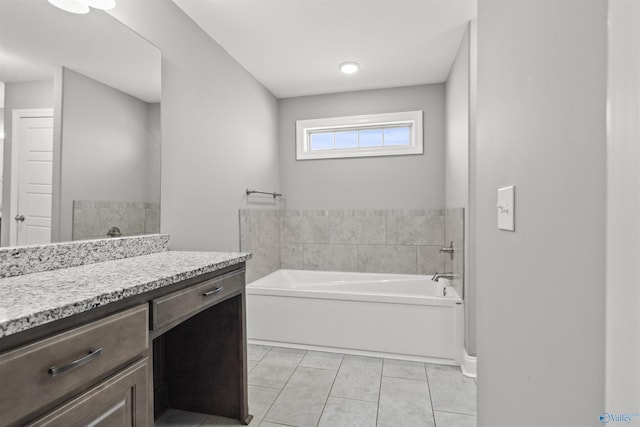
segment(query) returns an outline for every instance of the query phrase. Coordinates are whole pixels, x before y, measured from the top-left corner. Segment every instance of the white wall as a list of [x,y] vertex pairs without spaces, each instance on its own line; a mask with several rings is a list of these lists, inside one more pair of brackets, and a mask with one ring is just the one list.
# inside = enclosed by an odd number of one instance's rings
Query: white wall
[[53,108],[54,102],[54,87],[53,80],[50,81],[44,81],[17,83],[9,83],[5,84],[5,107],[4,111],[5,121],[4,123],[5,131],[3,169],[3,184],[2,191],[3,195],[2,216],[1,246],[9,246],[9,230],[10,222],[9,218],[10,208],[11,170],[11,147],[12,125],[13,109]]
[[72,240],[73,200],[148,202],[159,202],[149,198],[149,184],[149,104],[113,88],[68,69],[63,70],[63,83],[61,171],[59,241]]
[[279,188],[277,148],[277,103],[275,98],[241,66],[169,0],[156,0],[140,2],[120,2],[112,14],[162,50],[162,100],[161,231],[171,235],[171,249],[214,250],[237,250],[239,245],[238,209],[246,206],[245,189],[253,187],[270,191]]
[[[480,0],[478,8],[477,210],[477,341],[478,367],[478,427],[546,426],[571,427],[600,426],[598,416],[604,408],[605,284],[605,139],[607,0],[558,1],[518,0]],[[516,232],[498,231],[496,224],[496,188],[516,184]]]
[[[445,91],[444,84],[415,86],[291,98],[279,100],[281,190],[286,197],[286,207],[295,209],[384,208],[442,208],[444,204],[444,114]],[[423,110],[424,155],[359,158],[296,161],[295,120],[404,111]]]
[[[469,155],[470,133],[470,26],[467,27],[446,82],[446,131],[445,154],[445,208],[465,208],[465,224],[469,224]],[[474,357],[476,353],[475,334],[475,292],[474,285],[468,272],[468,227],[465,227],[464,264],[465,332],[465,347],[468,354]]]
[[[640,318],[640,196],[640,85],[640,1],[609,0],[608,107],[607,178],[607,252],[606,383],[606,410],[615,413],[640,413]],[[633,425],[640,425],[640,419],[635,418]]]

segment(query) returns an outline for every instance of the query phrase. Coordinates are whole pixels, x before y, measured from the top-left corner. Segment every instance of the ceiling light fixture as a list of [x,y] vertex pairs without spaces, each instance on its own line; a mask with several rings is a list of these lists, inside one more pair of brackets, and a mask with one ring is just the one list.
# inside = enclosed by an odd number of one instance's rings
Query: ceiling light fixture
[[352,74],[358,71],[360,66],[357,62],[351,61],[349,62],[345,62],[339,65],[339,68],[342,73],[347,74]]
[[105,10],[113,9],[115,6],[115,0],[48,0],[49,3],[65,11],[76,14],[85,14],[89,12],[91,7],[98,9]]

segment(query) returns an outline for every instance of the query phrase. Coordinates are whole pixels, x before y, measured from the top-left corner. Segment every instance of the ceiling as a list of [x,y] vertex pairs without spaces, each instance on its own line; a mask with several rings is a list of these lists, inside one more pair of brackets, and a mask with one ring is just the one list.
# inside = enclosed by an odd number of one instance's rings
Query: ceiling
[[[468,21],[476,18],[477,0],[188,0],[173,0],[176,4],[268,89],[278,98],[444,82],[447,77]],[[355,61],[361,64],[361,70],[353,75],[343,75],[337,68],[344,61]]]

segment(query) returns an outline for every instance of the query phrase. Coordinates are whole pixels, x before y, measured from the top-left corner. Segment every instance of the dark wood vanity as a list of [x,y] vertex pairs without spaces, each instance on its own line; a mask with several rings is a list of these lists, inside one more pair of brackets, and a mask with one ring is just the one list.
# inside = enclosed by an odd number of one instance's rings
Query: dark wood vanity
[[0,339],[0,426],[73,426],[78,425],[151,426],[155,415],[169,407],[233,418],[247,425],[252,417],[248,414],[245,318],[245,272],[243,262],[133,296],[20,332]]

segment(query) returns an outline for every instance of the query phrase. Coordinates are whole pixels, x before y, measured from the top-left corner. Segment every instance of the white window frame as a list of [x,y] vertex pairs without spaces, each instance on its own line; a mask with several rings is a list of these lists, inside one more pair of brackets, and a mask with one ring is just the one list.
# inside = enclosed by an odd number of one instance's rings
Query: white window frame
[[[296,160],[302,160],[336,158],[406,155],[423,154],[423,111],[415,111],[375,114],[303,120],[296,120]],[[320,150],[310,150],[310,134],[323,131],[338,131],[395,126],[402,126],[410,125],[410,145],[402,146],[362,147],[348,148],[339,148]]]

